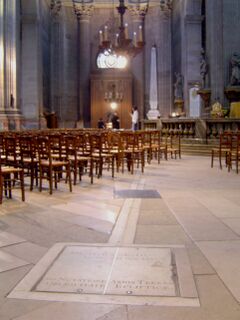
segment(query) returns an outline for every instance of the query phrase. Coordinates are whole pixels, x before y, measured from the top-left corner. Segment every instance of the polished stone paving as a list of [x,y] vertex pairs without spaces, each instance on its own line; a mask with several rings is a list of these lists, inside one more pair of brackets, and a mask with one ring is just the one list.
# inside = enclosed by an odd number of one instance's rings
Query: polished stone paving
[[[83,181],[74,187],[72,195],[62,182],[50,197],[46,187],[41,194],[37,189],[32,192],[26,190],[26,203],[21,203],[19,191],[13,190],[13,200],[4,199],[0,209],[0,320],[66,319],[95,320],[136,320],[146,319],[155,320],[173,320],[177,319],[192,320],[240,320],[240,314],[240,229],[239,225],[240,217],[240,176],[233,171],[228,173],[226,169],[220,170],[217,166],[211,169],[209,158],[185,156],[180,160],[161,161],[159,166],[154,160],[151,165],[146,166],[144,174],[137,172],[133,175],[118,173],[113,181],[109,172],[105,172],[102,179],[94,181],[94,185],[90,185],[88,177],[83,177]],[[167,248],[167,252],[174,251],[178,281],[176,292],[183,296],[190,293],[199,299],[200,305],[183,304],[179,300],[175,304],[168,301],[171,297],[165,297],[163,291],[161,305],[155,305],[149,292],[141,298],[145,299],[145,305],[126,298],[125,303],[121,304],[115,299],[105,302],[88,299],[84,302],[62,301],[57,296],[55,299],[23,297],[11,298],[20,284],[32,274],[55,247],[64,243],[90,247],[94,246],[120,248],[142,247],[149,252],[150,248]],[[113,195],[120,190],[154,190],[160,194],[161,198],[147,197],[117,198]],[[125,276],[127,265],[116,269],[117,275]],[[134,266],[137,275],[143,269],[140,262],[138,266]],[[168,290],[172,295],[171,281]],[[68,267],[71,273],[71,263]]]

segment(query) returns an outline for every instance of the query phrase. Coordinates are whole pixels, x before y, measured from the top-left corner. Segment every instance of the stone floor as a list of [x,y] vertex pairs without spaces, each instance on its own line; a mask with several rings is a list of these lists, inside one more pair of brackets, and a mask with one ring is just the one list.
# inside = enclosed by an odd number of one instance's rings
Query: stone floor
[[[84,177],[82,182],[73,188],[73,193],[68,192],[67,187],[62,183],[51,197],[46,189],[40,194],[37,189],[32,192],[26,190],[26,203],[21,203],[19,190],[13,190],[13,200],[4,199],[0,209],[0,320],[22,320],[78,319],[83,320],[160,320],[240,320],[240,312],[240,176],[233,171],[228,173],[226,169],[220,170],[217,165],[211,170],[209,158],[185,156],[180,160],[162,161],[160,165],[153,161],[151,165],[146,167],[144,175],[138,172],[133,176],[119,173],[113,181],[109,172],[104,172],[103,178],[90,185],[88,177]],[[54,298],[48,293],[38,296],[15,294],[22,282],[31,286],[28,280],[31,272],[35,273],[58,243],[97,246],[169,248],[182,248],[187,254],[187,259],[179,263],[178,274],[180,281],[180,290],[192,291],[190,277],[194,283],[200,304],[195,306],[188,306],[186,296],[177,307],[164,298],[154,305],[154,299],[146,293],[146,302],[132,300],[126,295],[124,302],[118,303],[118,297],[101,304],[90,298],[84,302],[66,299],[60,294]],[[135,266],[137,275],[142,266],[139,262],[139,268]],[[184,268],[188,268],[188,273],[181,272]]]

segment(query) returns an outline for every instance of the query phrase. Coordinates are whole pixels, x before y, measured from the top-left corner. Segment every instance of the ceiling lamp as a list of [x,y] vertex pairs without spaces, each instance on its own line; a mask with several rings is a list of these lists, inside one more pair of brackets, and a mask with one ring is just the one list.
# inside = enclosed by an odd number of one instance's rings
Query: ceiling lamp
[[140,53],[144,46],[143,35],[143,30],[142,25],[139,25],[138,33],[136,30],[133,34],[133,39],[130,39],[129,34],[128,25],[126,22],[124,25],[124,15],[127,8],[124,3],[124,0],[119,0],[119,5],[117,9],[120,16],[120,21],[119,32],[114,35],[114,39],[112,39],[109,33],[108,26],[105,26],[104,29],[99,31],[99,41],[100,39],[99,47],[100,51],[105,55],[107,52],[107,55],[114,55],[117,57],[121,57],[120,60],[123,66],[125,66],[125,62],[126,56],[131,58],[136,56],[139,52]]

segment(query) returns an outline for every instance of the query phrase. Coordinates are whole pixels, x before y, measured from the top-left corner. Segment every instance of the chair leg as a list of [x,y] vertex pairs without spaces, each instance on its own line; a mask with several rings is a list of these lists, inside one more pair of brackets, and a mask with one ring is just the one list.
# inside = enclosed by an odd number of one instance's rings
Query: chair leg
[[24,172],[23,169],[20,173],[20,181],[21,187],[22,201],[25,201],[25,196],[24,181]]
[[66,169],[67,173],[66,173],[68,177],[69,185],[69,191],[72,192],[72,184],[71,175],[70,164],[68,164]]
[[40,165],[39,170],[39,181],[40,179],[39,184],[39,190],[41,193],[42,189],[42,182],[43,178],[42,174],[43,176],[42,168]]
[[112,156],[112,178],[114,178],[114,156]]
[[213,168],[214,158],[214,150],[212,150],[211,157],[211,168]]
[[221,152],[219,152],[219,159],[220,169],[222,169],[222,161]]
[[53,183],[52,179],[53,181],[52,173],[52,169],[50,168],[48,169],[48,173],[49,177],[48,175],[49,183],[49,191],[50,195],[52,195],[53,189]]
[[3,179],[4,181],[2,174],[0,177],[0,204],[2,204],[3,194]]

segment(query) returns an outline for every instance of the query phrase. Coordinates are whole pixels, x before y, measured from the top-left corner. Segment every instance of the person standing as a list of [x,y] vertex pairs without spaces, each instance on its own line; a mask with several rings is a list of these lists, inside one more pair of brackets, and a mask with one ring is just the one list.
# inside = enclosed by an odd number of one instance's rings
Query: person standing
[[98,128],[101,129],[105,129],[105,124],[102,118],[101,117],[98,121]]
[[112,128],[115,129],[120,129],[120,120],[118,115],[117,112],[114,112],[113,116],[112,117],[112,121],[111,119],[112,123]]
[[132,109],[132,115],[131,113],[132,121],[132,131],[137,131],[138,129],[138,125],[139,115],[138,110],[136,106],[135,105]]

